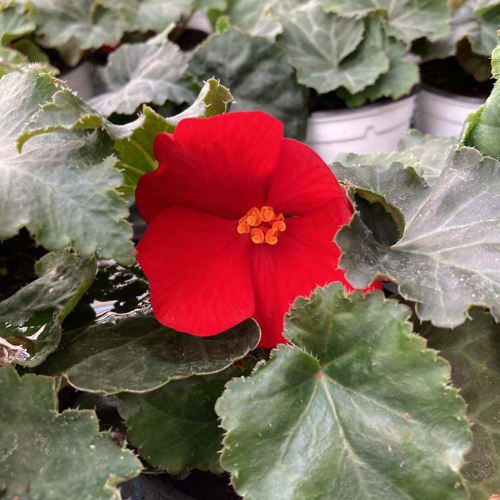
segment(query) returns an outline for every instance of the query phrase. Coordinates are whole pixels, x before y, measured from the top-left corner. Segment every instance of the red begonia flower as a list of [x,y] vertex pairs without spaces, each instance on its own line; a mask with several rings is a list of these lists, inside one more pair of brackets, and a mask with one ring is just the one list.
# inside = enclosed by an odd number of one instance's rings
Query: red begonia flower
[[206,119],[183,119],[173,134],[161,133],[155,138],[154,151],[160,168],[140,178],[136,196],[137,206],[148,227],[138,246],[138,259],[150,283],[152,306],[157,319],[166,326],[198,336],[210,336],[220,333],[250,317],[255,318],[262,328],[261,347],[273,347],[286,340],[282,337],[284,315],[298,295],[307,296],[317,286],[340,280],[348,290],[352,289],[337,266],[340,252],[333,239],[338,229],[350,220],[352,208],[343,190],[325,163],[306,145],[283,137],[283,127],[281,122],[262,112],[237,112]]

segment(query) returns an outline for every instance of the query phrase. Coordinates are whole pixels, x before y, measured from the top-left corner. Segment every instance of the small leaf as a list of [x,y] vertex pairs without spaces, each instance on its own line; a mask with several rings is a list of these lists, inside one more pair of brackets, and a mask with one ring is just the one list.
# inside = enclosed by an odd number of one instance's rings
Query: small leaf
[[396,282],[403,297],[417,303],[416,311],[420,319],[427,320],[440,327],[455,327],[464,322],[469,308],[473,305],[490,306],[493,317],[500,320],[500,276],[497,271],[500,260],[500,164],[492,159],[482,157],[478,151],[464,147],[450,155],[448,163],[432,190],[421,186],[418,190],[407,180],[408,173],[400,167],[392,165],[393,183],[402,187],[389,201],[392,190],[389,183],[381,186],[381,194],[387,193],[386,199],[403,213],[405,221],[404,235],[396,244],[389,246],[378,243],[356,213],[349,226],[345,226],[337,233],[336,242],[343,251],[339,266],[347,270],[346,277],[355,288],[365,288],[375,277],[384,276]]
[[115,142],[115,150],[119,153],[120,161],[118,165],[122,170],[125,180],[125,184],[121,191],[126,195],[133,196],[140,177],[145,173],[155,170],[159,164],[153,154],[153,143],[157,134],[163,132],[174,133],[176,125],[184,118],[201,118],[213,116],[227,112],[233,100],[231,93],[215,79],[211,78],[204,85],[198,97],[192,105],[180,114],[169,118],[164,118],[149,107],[145,107],[143,111],[143,123],[134,130],[131,136],[119,141]]
[[430,40],[438,40],[449,32],[448,22],[449,12],[446,2],[438,0],[431,1],[427,0],[399,0],[395,2],[391,0],[320,0],[321,5],[329,12],[333,12],[342,16],[358,18],[367,16],[371,14],[378,15],[387,20],[387,30],[390,35],[409,43],[415,39],[424,37]]
[[427,323],[419,327],[419,332],[427,338],[429,347],[439,350],[441,355],[451,363],[453,385],[457,387],[468,405],[467,416],[470,421],[473,434],[473,447],[466,457],[462,472],[467,480],[472,500],[487,500],[490,496],[500,491],[500,452],[498,448],[498,417],[500,410],[500,368],[498,361],[500,354],[500,328],[490,314],[481,309],[475,309],[470,312],[471,318],[455,330],[439,329]]
[[64,60],[71,66],[76,65],[81,58],[83,51],[93,48],[99,48],[106,44],[112,46],[119,42],[122,37],[125,27],[123,20],[114,11],[103,8],[99,3],[92,0],[30,0],[33,10],[33,18],[36,23],[39,43],[46,47],[59,49]]
[[[500,147],[498,139],[498,135],[500,131],[500,84],[497,79],[492,92],[484,104],[476,111],[468,115],[465,121],[460,140],[461,144],[476,148],[485,155],[500,160]],[[500,65],[500,53],[497,49],[493,53],[493,58],[492,65],[496,67]]]
[[282,33],[283,27],[281,23],[274,14],[274,8],[284,1],[282,0],[239,0],[236,2],[230,2],[229,8],[230,20],[231,23],[254,36],[262,36],[267,38],[271,41],[275,40],[276,36]]
[[151,31],[160,32],[172,23],[176,23],[184,18],[188,18],[194,9],[195,5],[195,0],[99,0],[101,4],[113,9],[120,11],[126,21],[127,25],[128,31],[137,31],[146,32]]
[[35,63],[38,70],[48,73],[54,76],[58,75],[61,72],[55,67],[50,64],[50,60],[48,56],[34,41],[26,37],[11,43],[12,48],[25,55],[31,63]]
[[110,313],[89,327],[64,333],[60,347],[41,368],[41,373],[53,375],[63,374],[71,385],[78,389],[90,392],[104,392],[110,394],[122,392],[145,392],[160,388],[172,380],[182,379],[195,375],[216,373],[231,365],[233,361],[240,359],[257,346],[260,336],[259,328],[253,320],[248,320],[221,334],[211,337],[199,337],[177,332],[160,324],[152,314],[143,314],[139,312],[121,315]]
[[[65,250],[46,255],[36,264],[36,270],[39,278],[25,286],[14,295],[0,303],[0,339],[22,349],[14,349],[12,361],[24,366],[33,367],[38,365],[46,359],[48,355],[57,349],[61,338],[61,325],[66,317],[73,309],[94,280],[96,269],[95,259],[81,260],[76,256]],[[2,358],[2,347],[6,347],[5,343],[0,343],[0,358]],[[32,348],[32,352],[26,352],[27,346]]]
[[288,63],[286,55],[281,48],[261,37],[255,37],[230,28],[222,34],[216,34],[212,36],[196,50],[190,62],[189,71],[199,80],[205,80],[213,75],[230,88],[235,100],[233,109],[237,111],[262,110],[276,117],[284,123],[286,136],[304,140],[306,134],[308,110],[307,95],[306,89],[297,83],[294,70]]
[[472,51],[476,54],[489,57],[496,45],[498,40],[497,31],[500,24],[500,7],[496,1],[490,6],[485,7],[484,9],[478,8],[484,2],[478,1],[468,1],[463,3],[453,14],[450,23],[451,30],[449,34],[432,43],[426,42],[419,46],[418,51],[425,60],[440,59],[455,55],[457,51],[457,46],[459,42],[465,38],[469,41]]
[[455,390],[446,386],[449,374],[449,365],[433,351],[425,348],[425,340],[411,333],[410,310],[393,300],[385,300],[380,291],[364,295],[359,291],[347,296],[341,284],[335,283],[325,288],[318,288],[308,300],[299,296],[285,321],[285,335],[293,344],[279,346],[265,365],[260,365],[249,378],[230,381],[216,407],[226,433],[220,464],[231,473],[236,491],[247,500],[301,500],[305,498],[383,500],[465,500],[466,492],[459,473],[463,456],[469,447],[470,437],[463,400]]
[[12,72],[21,72],[21,67],[26,66],[29,62],[28,58],[20,52],[14,49],[8,47],[4,47],[0,46],[0,78],[5,75]]
[[11,4],[7,3],[7,4],[0,5],[0,44],[5,45],[14,40],[29,34],[35,30],[36,26],[32,19],[30,19],[28,12],[25,11],[24,6]]
[[167,41],[161,46],[147,43],[123,44],[114,52],[110,55],[104,78],[107,82],[110,90],[93,98],[88,103],[105,117],[114,113],[127,114],[133,114],[141,104],[151,103],[162,105],[168,100],[178,104],[191,101],[194,97],[190,90],[181,85],[179,81],[187,68],[186,57],[175,44]]
[[222,445],[223,432],[219,425],[218,417],[214,409],[215,403],[222,393],[226,383],[234,377],[242,376],[245,372],[239,367],[234,365],[215,375],[198,376],[171,382],[158,390],[144,394],[120,394],[119,411],[127,426],[127,436],[133,446],[137,447],[141,456],[155,467],[174,474],[194,468],[220,473],[224,472],[219,463],[219,456]]
[[365,28],[365,21],[345,18],[331,14],[326,14],[316,2],[312,1],[291,8],[284,4],[277,9],[279,18],[283,25],[283,32],[279,39],[279,43],[287,54],[290,62],[297,70],[297,78],[299,82],[321,93],[326,93],[342,87],[354,94],[375,83],[380,76],[389,70],[389,59],[380,43],[381,24],[374,20],[368,20]]
[[135,251],[131,240],[131,226],[123,219],[129,214],[126,203],[115,190],[122,184],[122,176],[114,167],[116,160],[112,155],[112,144],[106,133],[99,130],[62,131],[32,138],[24,147],[21,155],[16,149],[16,139],[43,104],[50,102],[57,91],[66,88],[63,83],[46,74],[40,74],[34,69],[28,69],[24,74],[12,73],[0,79],[0,112],[9,119],[0,130],[0,239],[12,237],[23,227],[27,228],[47,250],[59,250],[70,245],[81,255],[93,255],[96,251],[104,258],[113,258],[124,264],[132,263],[135,257]]
[[69,410],[59,413],[54,379],[30,374],[20,378],[13,367],[2,367],[0,371],[0,386],[2,390],[0,401],[0,419],[2,423],[2,437],[0,441],[0,454],[2,461],[0,472],[0,490],[7,499],[18,499],[37,498],[47,500],[120,500],[121,496],[115,485],[137,476],[142,468],[140,461],[129,450],[115,446],[107,432],[100,432],[95,412],[87,410]]
[[104,128],[113,140],[120,140],[132,135],[135,129],[143,125],[145,119],[144,115],[132,122],[122,126],[111,123],[77,96],[71,89],[65,88],[54,94],[52,102],[42,105],[39,110],[25,126],[22,132],[17,139],[17,147],[20,152],[24,143],[34,136],[63,130],[71,131]]
[[385,48],[386,54],[390,62],[390,66],[387,72],[380,75],[374,84],[367,87],[357,94],[351,94],[343,89],[339,89],[338,94],[341,98],[345,99],[348,106],[355,107],[363,105],[366,101],[373,102],[384,97],[387,97],[396,100],[410,93],[414,86],[420,82],[419,69],[417,64],[404,60],[407,50],[406,44],[391,39],[382,37],[381,43]]

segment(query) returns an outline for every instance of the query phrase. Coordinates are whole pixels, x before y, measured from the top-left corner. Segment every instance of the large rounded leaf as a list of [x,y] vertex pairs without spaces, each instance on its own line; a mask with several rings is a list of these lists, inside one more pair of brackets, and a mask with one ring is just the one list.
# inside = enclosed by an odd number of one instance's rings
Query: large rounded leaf
[[187,68],[186,57],[175,44],[167,41],[161,45],[157,45],[150,43],[124,44],[120,47],[110,56],[104,77],[110,87],[108,91],[91,99],[90,104],[101,114],[108,116],[114,113],[127,114],[133,114],[141,104],[153,103],[161,106],[168,100],[178,104],[191,101],[195,96],[187,89],[178,83]]
[[448,363],[426,347],[423,339],[411,333],[410,310],[392,300],[385,300],[381,292],[346,294],[339,283],[323,289],[318,288],[309,299],[299,298],[285,320],[285,334],[293,345],[280,345],[268,363],[259,367],[250,378],[231,381],[216,408],[226,432],[221,463],[232,475],[232,481],[238,493],[248,500],[302,500],[306,499],[337,500],[355,499],[372,500],[465,500],[466,492],[459,473],[463,457],[469,446],[470,438],[463,400],[454,389],[446,387],[450,371]]
[[145,392],[159,388],[172,380],[185,378],[198,374],[209,374],[221,371],[256,347],[260,338],[260,332],[256,322],[250,319],[221,334],[211,337],[198,337],[175,331],[160,324],[152,314],[139,314],[109,314],[89,327],[65,333],[60,347],[42,367],[43,374],[63,374],[74,387],[85,391],[111,393],[128,392]]
[[[377,241],[356,213],[349,225],[342,228],[336,235],[336,242],[344,252],[338,265],[347,270],[346,277],[355,288],[364,288],[377,276],[385,276],[398,283],[400,292],[406,299],[417,302],[416,311],[420,319],[431,320],[434,325],[442,327],[454,327],[464,322],[471,305],[489,305],[496,320],[500,319],[500,163],[484,157],[475,149],[463,147],[450,155],[440,177],[431,189],[397,164],[387,165],[383,183],[372,185],[373,192],[383,196],[404,217],[404,234],[395,244],[386,245]],[[372,171],[367,167],[355,174],[359,180]],[[393,189],[396,185],[400,186],[399,193]]]
[[22,154],[16,148],[16,139],[33,116],[40,110],[40,106],[50,101],[55,93],[65,87],[63,83],[46,74],[40,74],[33,68],[23,73],[12,73],[0,79],[0,111],[6,118],[0,131],[0,239],[12,237],[24,226],[33,234],[39,243],[50,250],[59,250],[70,245],[82,255],[92,255],[97,251],[103,258],[113,258],[122,263],[131,263],[135,257],[134,248],[130,240],[132,233],[130,226],[124,219],[128,214],[127,204],[115,191],[122,183],[122,176],[114,167],[116,160],[112,155],[112,144],[106,133],[99,130],[62,131],[32,138],[23,148]]
[[500,433],[499,425],[500,397],[500,327],[488,312],[480,309],[475,309],[470,312],[470,319],[454,330],[436,328],[428,323],[419,326],[419,332],[427,338],[429,347],[437,349],[451,363],[453,385],[459,389],[468,406],[467,415],[472,424],[473,440],[473,447],[467,455],[462,471],[468,482],[472,500],[488,500],[492,494],[500,493],[500,451],[498,444]]
[[95,412],[87,410],[67,410],[62,413],[58,412],[54,379],[30,374],[20,378],[13,367],[0,368],[0,419],[2,423],[2,431],[0,435],[0,493],[5,499],[82,500],[118,500],[122,497],[114,486],[139,474],[142,468],[140,462],[130,451],[115,445],[107,432],[100,433]]

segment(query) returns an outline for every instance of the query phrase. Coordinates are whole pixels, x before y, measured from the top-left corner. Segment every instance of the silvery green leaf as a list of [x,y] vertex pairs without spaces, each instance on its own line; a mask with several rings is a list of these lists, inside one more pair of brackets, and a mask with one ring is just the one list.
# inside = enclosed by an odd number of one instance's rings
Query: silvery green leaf
[[387,33],[406,42],[410,42],[416,39],[425,37],[430,40],[436,40],[447,34],[449,30],[448,23],[449,14],[447,2],[442,0],[319,0],[326,11],[337,13],[342,16],[359,18],[374,14],[379,15],[387,20]]
[[179,81],[187,68],[187,58],[174,43],[166,42],[160,46],[148,43],[124,44],[111,54],[109,60],[105,75],[105,79],[110,87],[108,91],[91,99],[89,104],[105,117],[114,113],[127,114],[133,114],[141,104],[153,103],[161,106],[168,100],[178,104],[191,101],[195,98],[192,92],[183,86]]
[[20,38],[34,31],[36,26],[32,19],[22,5],[17,5],[9,3],[0,5],[0,44],[4,45],[18,38]]
[[63,83],[46,74],[40,74],[34,69],[29,69],[24,73],[12,73],[0,79],[0,110],[4,116],[9,116],[0,133],[0,238],[13,237],[22,227],[26,227],[44,247],[50,250],[58,250],[70,245],[81,255],[92,255],[96,252],[105,258],[113,258],[125,264],[133,262],[135,253],[131,238],[132,232],[128,223],[124,220],[128,213],[126,202],[120,198],[116,189],[122,185],[122,176],[114,167],[116,159],[112,154],[112,143],[106,133],[99,130],[59,131],[32,138],[23,148],[22,154],[16,148],[16,140],[26,125],[39,110],[41,105],[50,102],[57,91],[66,88]]
[[395,184],[400,181],[404,185],[390,203],[403,214],[405,226],[403,237],[393,245],[384,245],[376,241],[356,213],[348,226],[344,226],[337,234],[336,241],[343,252],[339,266],[347,270],[346,277],[355,288],[364,288],[376,277],[386,277],[396,282],[403,297],[417,303],[416,313],[423,320],[430,320],[437,327],[455,327],[464,322],[469,308],[474,305],[488,306],[496,320],[500,318],[500,163],[483,156],[475,149],[463,147],[451,154],[439,179],[431,189],[421,186],[417,189],[404,180],[405,171],[392,163]]
[[457,44],[466,37],[469,41],[473,52],[479,55],[489,57],[496,45],[498,40],[497,31],[500,25],[500,2],[496,1],[492,6],[484,6],[484,2],[480,0],[468,0],[458,9],[454,12],[450,23],[451,27],[451,32],[443,38],[432,43],[425,43],[419,50],[425,60],[440,58],[445,58],[456,54]]
[[119,42],[125,29],[124,21],[115,11],[104,8],[94,0],[30,0],[33,10],[33,18],[37,26],[38,41],[44,46],[58,49],[69,65],[76,65],[80,59],[83,51],[92,48],[99,48],[104,44],[113,45]]
[[371,20],[366,22],[362,20],[348,19],[332,14],[326,14],[316,2],[312,1],[293,7],[285,5],[276,8],[283,26],[283,32],[279,39],[279,43],[287,54],[290,62],[297,70],[297,77],[299,82],[320,92],[325,93],[344,87],[353,94],[361,91],[370,85],[374,84],[381,75],[389,70],[389,60],[381,43],[381,27],[379,23]]

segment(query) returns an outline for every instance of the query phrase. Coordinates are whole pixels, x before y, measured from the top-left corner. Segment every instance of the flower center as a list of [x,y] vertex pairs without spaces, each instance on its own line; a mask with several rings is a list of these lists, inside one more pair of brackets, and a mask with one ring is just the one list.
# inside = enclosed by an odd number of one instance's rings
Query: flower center
[[256,207],[251,208],[244,217],[240,218],[237,230],[239,234],[249,234],[253,243],[258,244],[266,243],[270,245],[275,245],[278,241],[278,233],[286,230],[286,226],[283,214],[276,214],[271,206],[263,206],[260,210]]

